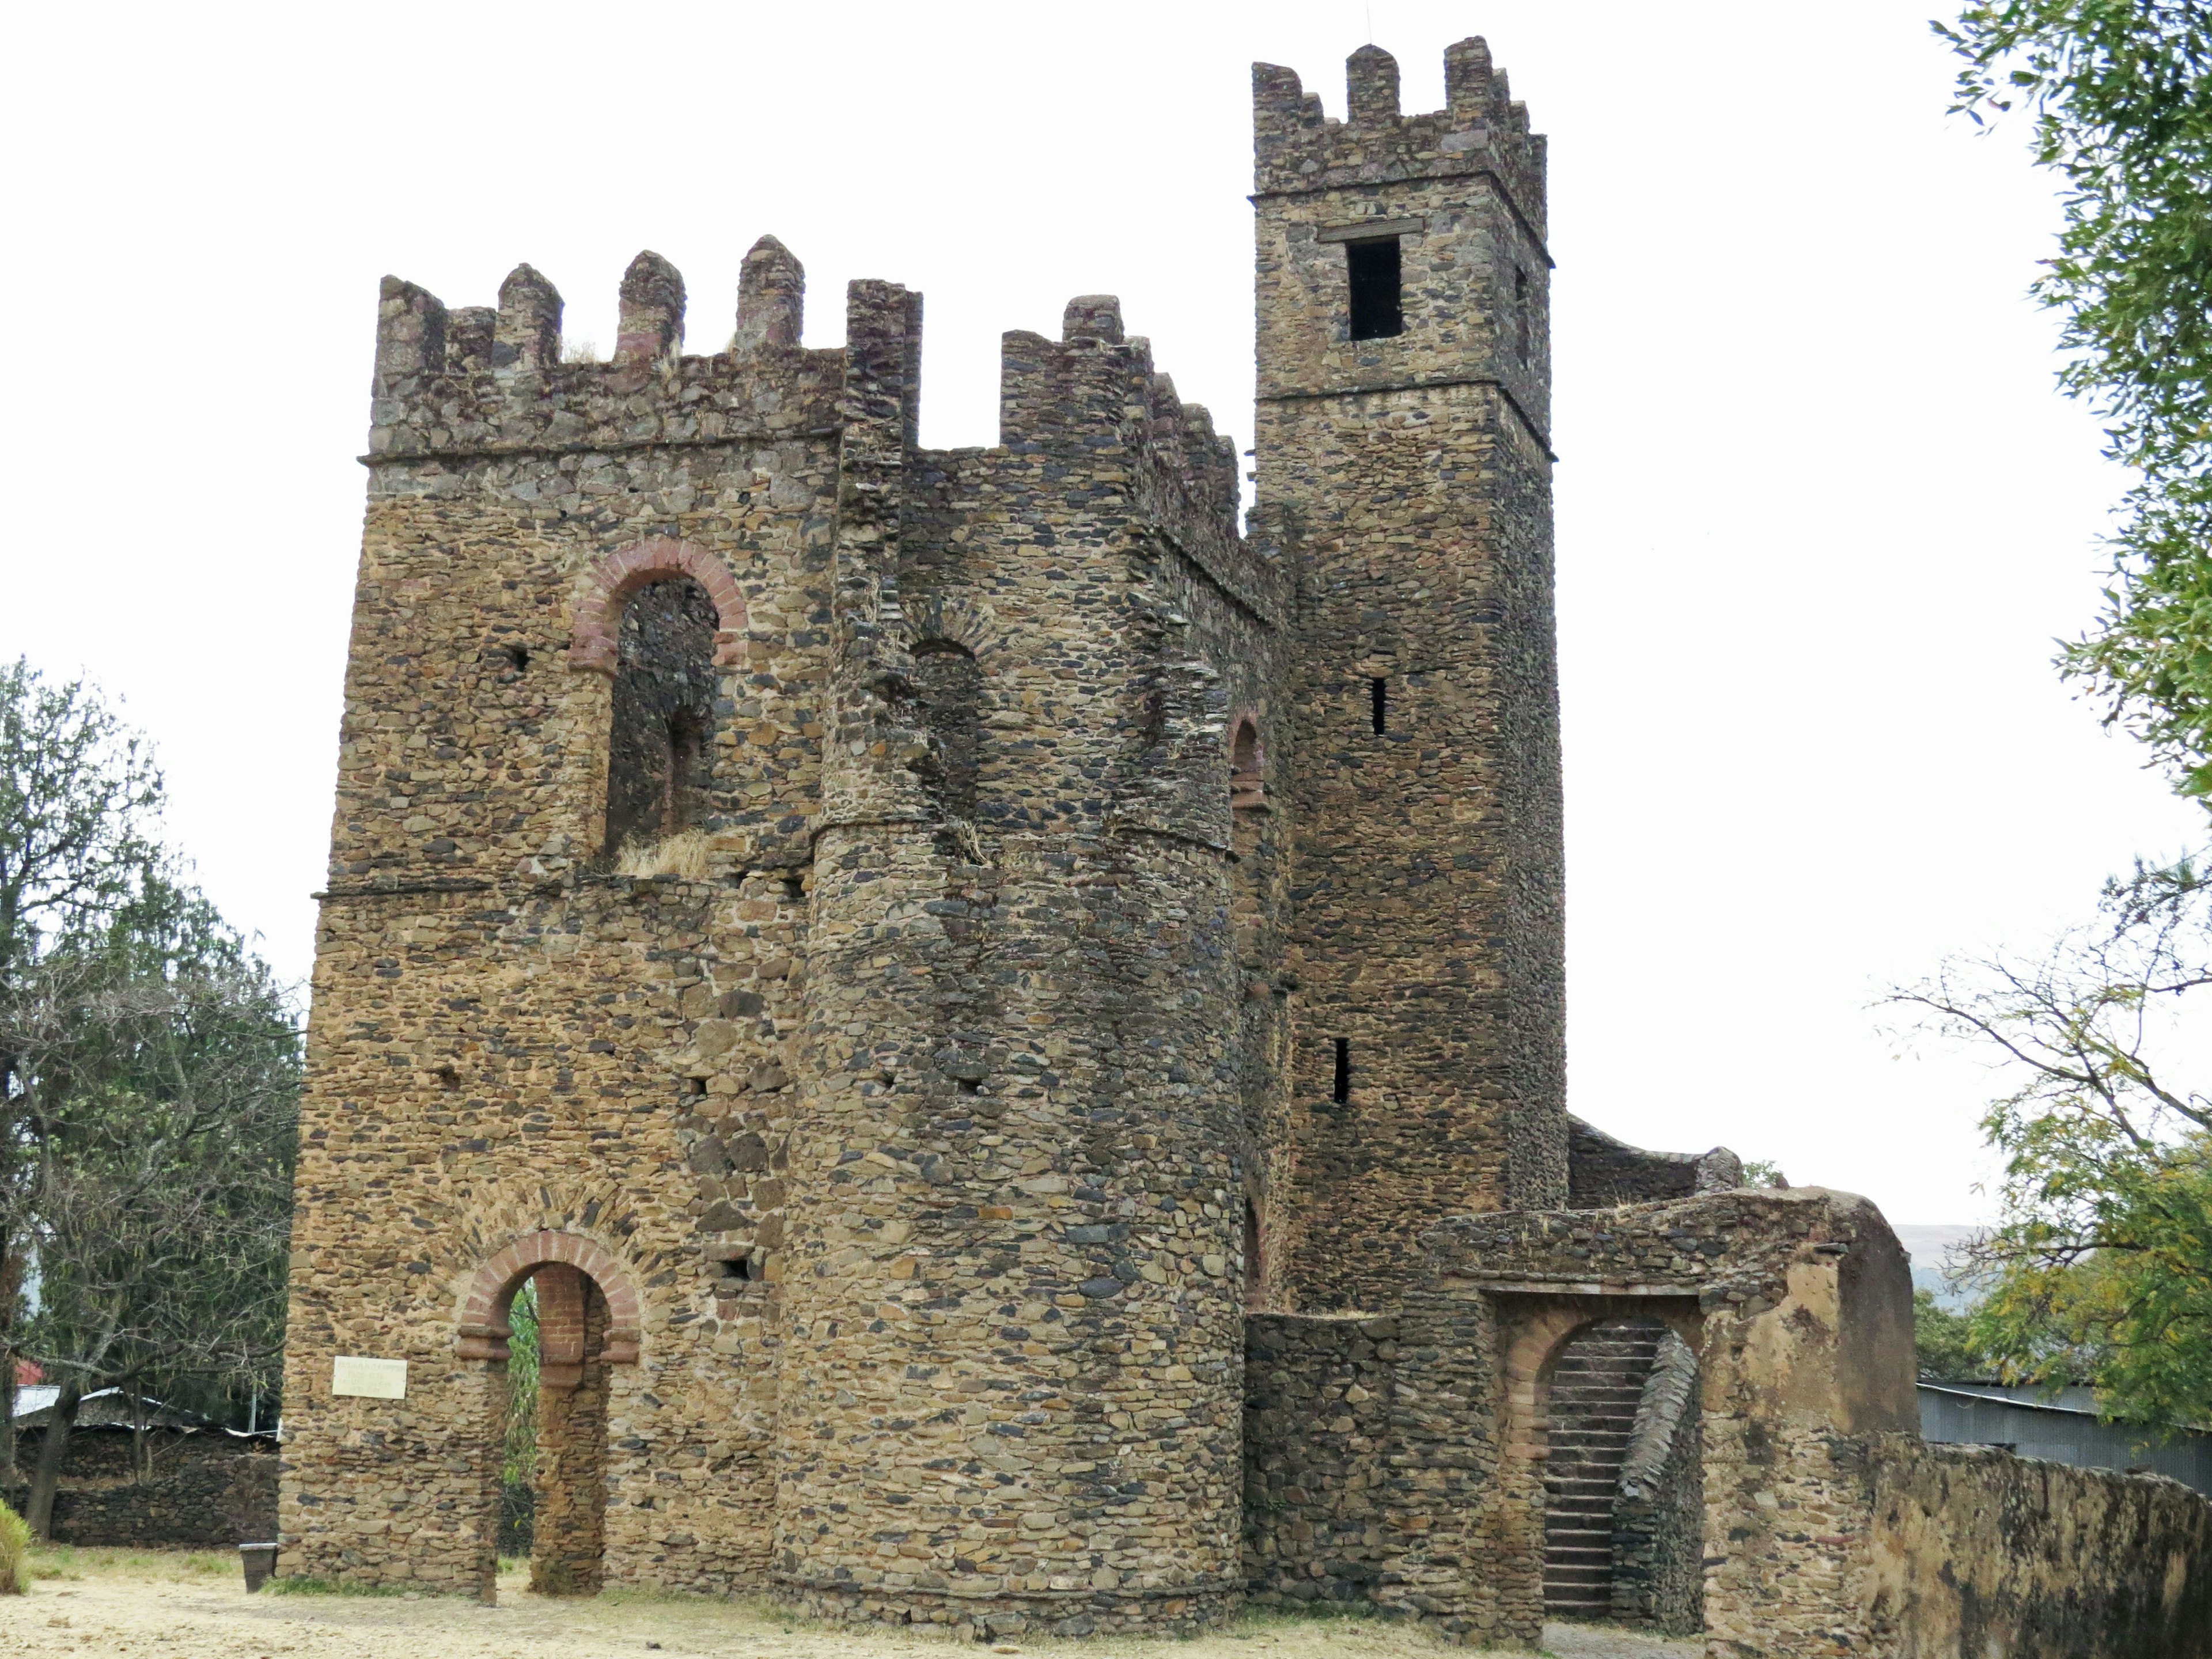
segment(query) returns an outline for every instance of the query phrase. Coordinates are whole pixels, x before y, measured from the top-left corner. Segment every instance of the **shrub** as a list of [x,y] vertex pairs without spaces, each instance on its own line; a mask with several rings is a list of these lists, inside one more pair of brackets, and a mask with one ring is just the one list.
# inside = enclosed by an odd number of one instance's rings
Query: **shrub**
[[3,1502],[0,1502],[0,1595],[27,1595],[30,1587],[31,1573],[27,1559],[32,1537],[28,1525]]

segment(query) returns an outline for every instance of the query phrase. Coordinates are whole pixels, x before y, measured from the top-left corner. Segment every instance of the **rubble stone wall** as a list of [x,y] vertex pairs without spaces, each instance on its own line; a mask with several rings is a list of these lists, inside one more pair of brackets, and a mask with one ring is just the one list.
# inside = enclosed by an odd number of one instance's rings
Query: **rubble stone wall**
[[1627,1145],[1571,1115],[1569,1119],[1569,1207],[1594,1210],[1623,1203],[1659,1201],[1730,1189],[1741,1183],[1741,1162],[1723,1147],[1702,1154],[1655,1152]]
[[[816,856],[801,1072],[806,1099],[793,1158],[775,1583],[811,1613],[933,1622],[994,1633],[1196,1627],[1224,1615],[1243,1587],[1237,1529],[1243,1132],[1230,886],[1230,708],[1261,706],[1279,586],[1234,537],[1233,456],[1164,381],[1108,300],[1072,303],[1060,340],[1007,337],[1000,447],[981,452],[915,452],[877,485],[884,510],[842,518],[832,689],[836,725]],[[943,641],[975,662],[972,817],[948,812],[927,763],[948,728],[908,686],[915,647]],[[873,410],[902,407],[903,308],[887,293],[854,341],[848,445]]]
[[1778,1658],[1846,1653],[1864,1634],[1865,1540],[1871,1525],[1871,1437],[1915,1425],[1909,1267],[1879,1212],[1862,1198],[1805,1188],[1735,1192],[1601,1211],[1454,1217],[1428,1237],[1442,1298],[1481,1301],[1496,1309],[1502,1380],[1498,1477],[1484,1492],[1492,1555],[1468,1596],[1512,1639],[1534,1641],[1540,1621],[1540,1489],[1546,1364],[1580,1322],[1638,1311],[1665,1320],[1695,1348],[1700,1383],[1704,1507],[1704,1620],[1709,1637]]
[[1244,1560],[1253,1596],[1264,1602],[1359,1601],[1428,1625],[1447,1638],[1486,1647],[1541,1626],[1540,1587],[1534,1578],[1498,1581],[1499,1368],[1496,1319],[1486,1304],[1417,1291],[1397,1316],[1261,1315],[1248,1320]]
[[[242,1541],[264,1541],[276,1536],[278,1462],[272,1437],[234,1436],[216,1431],[149,1431],[154,1467],[149,1479],[135,1478],[133,1439],[128,1430],[79,1429],[71,1434],[54,1501],[52,1528],[56,1542],[76,1546],[229,1548]],[[17,1449],[21,1468],[33,1467],[44,1431],[34,1429],[23,1433]],[[21,1513],[28,1496],[27,1485],[0,1492],[0,1498]]]
[[1639,1403],[1614,1514],[1613,1582],[1614,1617],[1678,1636],[1693,1635],[1703,1629],[1703,1436],[1695,1353],[1677,1334],[1668,1333]]
[[[347,683],[330,878],[319,934],[295,1226],[282,1571],[481,1591],[492,1569],[505,1376],[489,1348],[464,1354],[459,1308],[480,1267],[514,1239],[549,1229],[589,1240],[645,1291],[641,1358],[609,1367],[607,1551],[610,1578],[717,1591],[760,1582],[767,1568],[774,1389],[767,1306],[775,1275],[793,1088],[783,1042],[797,1024],[793,969],[804,949],[807,836],[817,790],[842,355],[781,344],[684,358],[665,264],[642,255],[624,283],[625,348],[608,364],[559,362],[559,296],[526,266],[507,281],[498,313],[451,313],[417,288],[387,281],[381,304],[367,511]],[[613,648],[603,626],[608,594],[661,568],[698,580],[744,629],[717,633],[705,876],[615,877],[603,860]],[[333,1397],[331,1362],[342,1354],[407,1360],[404,1401]]]
[[1378,1316],[1259,1315],[1246,1323],[1244,1449],[1244,1527],[1246,1578],[1255,1601],[1368,1601],[1398,1553],[1398,1540],[1387,1530],[1397,1363],[1401,1357],[1396,1320]]
[[2212,1651],[2212,1500],[2175,1481],[2025,1459],[1993,1448],[1924,1443],[1903,1438],[1883,1444],[1873,1463],[1870,1610],[1877,1650],[1900,1659],[1944,1659],[2000,1652],[2010,1659],[2202,1659]]

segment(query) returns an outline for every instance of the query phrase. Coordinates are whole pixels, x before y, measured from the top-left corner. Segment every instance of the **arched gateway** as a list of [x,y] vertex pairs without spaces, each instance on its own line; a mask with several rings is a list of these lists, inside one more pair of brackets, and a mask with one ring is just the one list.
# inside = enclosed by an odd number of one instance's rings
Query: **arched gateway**
[[[629,1270],[607,1250],[584,1235],[547,1230],[520,1237],[483,1263],[465,1288],[459,1325],[457,1354],[505,1370],[512,1356],[513,1306],[526,1285],[534,1285],[537,1350],[536,1461],[532,1486],[531,1587],[555,1594],[590,1594],[600,1588],[604,1570],[608,1367],[637,1361],[641,1315],[639,1297]],[[509,1395],[493,1426],[496,1445],[503,1443],[508,1414],[526,1407]],[[494,1488],[500,1483],[501,1458],[495,1453],[489,1462]],[[489,1557],[496,1548],[488,1528],[479,1547]]]

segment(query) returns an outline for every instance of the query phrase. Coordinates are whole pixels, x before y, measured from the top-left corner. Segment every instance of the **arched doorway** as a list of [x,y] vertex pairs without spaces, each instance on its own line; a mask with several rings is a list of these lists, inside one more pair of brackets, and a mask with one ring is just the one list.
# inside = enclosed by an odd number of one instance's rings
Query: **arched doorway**
[[[545,1595],[595,1595],[604,1583],[608,1402],[612,1367],[637,1358],[639,1308],[634,1285],[619,1263],[590,1240],[562,1232],[540,1232],[513,1243],[479,1270],[470,1289],[461,1327],[460,1356],[490,1363],[507,1388],[498,1390],[486,1460],[490,1516],[482,1531],[483,1583],[495,1583],[499,1522],[528,1513],[529,1587]],[[529,1500],[518,1505],[504,1490],[509,1478],[520,1474],[527,1480]],[[517,1354],[515,1303],[528,1290],[521,1352]]]
[[1701,1629],[1702,1455],[1695,1356],[1680,1337],[1657,1318],[1626,1317],[1584,1323],[1560,1346],[1548,1368],[1543,1411],[1545,1426],[1543,1596],[1547,1617],[1631,1623],[1685,1634]]

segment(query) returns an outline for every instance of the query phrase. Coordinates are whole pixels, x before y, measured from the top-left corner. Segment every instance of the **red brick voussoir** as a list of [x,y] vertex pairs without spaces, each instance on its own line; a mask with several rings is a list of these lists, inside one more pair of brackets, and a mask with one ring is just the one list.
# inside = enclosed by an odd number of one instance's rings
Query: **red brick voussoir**
[[625,546],[607,556],[596,568],[574,614],[568,660],[574,669],[613,674],[617,667],[618,635],[624,603],[634,592],[656,580],[687,576],[698,583],[712,599],[719,616],[714,660],[718,668],[742,666],[746,612],[744,597],[724,562],[697,545],[665,536],[653,536]]
[[484,1262],[470,1280],[457,1322],[458,1352],[462,1359],[502,1360],[507,1358],[508,1310],[520,1283],[538,1267],[556,1261],[574,1267],[598,1284],[608,1306],[608,1329],[599,1358],[607,1363],[634,1364],[638,1358],[641,1327],[641,1304],[629,1268],[598,1243],[579,1234],[543,1229],[515,1239]]

